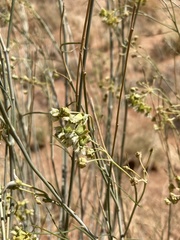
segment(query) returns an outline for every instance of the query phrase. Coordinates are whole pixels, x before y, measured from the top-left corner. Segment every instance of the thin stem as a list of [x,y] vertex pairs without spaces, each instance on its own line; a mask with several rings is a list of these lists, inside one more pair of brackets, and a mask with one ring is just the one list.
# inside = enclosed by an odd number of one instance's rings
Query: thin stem
[[[73,154],[71,160],[71,164],[72,162],[71,166],[71,170],[70,179],[69,188],[68,195],[67,206],[70,207],[72,199],[72,193],[74,180],[75,166],[75,153],[73,150]],[[69,222],[69,216],[67,213],[65,224],[65,231],[67,231]]]
[[54,188],[45,178],[37,169],[33,164],[25,148],[17,134],[9,119],[3,106],[0,100],[0,110],[2,115],[5,122],[9,128],[10,133],[21,150],[27,162],[31,168],[42,181],[44,184],[50,191],[57,200],[59,203],[68,213],[70,215],[79,223],[82,229],[85,233],[88,236],[92,239],[95,240],[96,238],[93,233],[89,230],[82,220],[75,214],[76,213],[64,203],[63,202],[61,198],[58,194],[56,190]]
[[2,189],[0,186],[0,210],[1,224],[2,238],[2,240],[6,240],[6,233],[5,224],[4,213],[3,207],[2,203],[3,205],[2,200]]
[[128,225],[127,223],[126,228],[124,234],[121,235],[121,239],[125,237],[128,231],[134,215],[136,209],[139,205],[139,204],[142,199],[142,198],[144,195],[146,187],[146,185],[148,184],[144,183],[142,192],[140,197],[138,200],[138,194],[137,187],[138,186],[134,185],[135,195],[135,199],[134,201],[135,203],[130,216],[129,218]]
[[[77,88],[76,86],[77,92],[77,99],[76,97],[77,105],[77,111],[80,111],[81,107],[82,98],[83,84],[84,74],[86,67],[86,63],[88,47],[90,31],[91,24],[92,18],[93,8],[94,4],[94,0],[89,0],[88,3],[87,11],[84,26],[82,37],[80,50],[79,55],[79,60],[77,76]],[[79,78],[79,72],[80,74],[80,81]],[[80,65],[81,67],[81,72],[80,69]]]
[[8,28],[7,45],[6,43],[7,50],[9,48],[10,42],[10,38],[12,30],[13,20],[14,10],[15,4],[15,0],[12,0],[11,6],[10,17]]
[[129,53],[131,44],[131,41],[134,29],[136,17],[137,15],[138,9],[135,4],[134,6],[132,15],[131,24],[128,40],[128,44],[127,47],[125,63],[123,72],[121,88],[120,89],[118,105],[116,119],[115,130],[114,134],[114,138],[112,148],[111,158],[112,157],[113,159],[115,147],[117,138],[117,134],[119,125],[119,118],[121,106],[122,95],[124,90],[125,82],[126,73],[128,62]]
[[[2,36],[0,36],[0,44],[3,50],[5,59],[5,63],[7,70],[7,83],[4,84],[4,86],[6,86],[5,90],[7,94],[9,91],[10,95],[9,98],[6,98],[7,102],[6,105],[8,108],[11,107],[11,120],[14,126],[15,120],[15,102],[14,89],[12,80],[10,64],[9,57],[9,51],[5,46]],[[6,82],[6,78],[4,73],[5,80],[4,78],[4,82]],[[10,114],[10,112],[7,113]],[[10,99],[10,103],[9,101]]]

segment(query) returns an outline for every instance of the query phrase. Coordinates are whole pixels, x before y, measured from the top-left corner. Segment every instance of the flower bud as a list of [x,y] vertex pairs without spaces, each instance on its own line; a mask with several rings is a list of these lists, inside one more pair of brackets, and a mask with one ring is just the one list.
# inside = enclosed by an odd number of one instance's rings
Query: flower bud
[[58,109],[54,108],[52,108],[50,112],[50,113],[52,116],[53,121],[58,121],[60,116],[60,111]]
[[78,159],[77,163],[80,168],[82,168],[86,167],[87,163],[87,159],[85,157],[82,157],[78,158]]

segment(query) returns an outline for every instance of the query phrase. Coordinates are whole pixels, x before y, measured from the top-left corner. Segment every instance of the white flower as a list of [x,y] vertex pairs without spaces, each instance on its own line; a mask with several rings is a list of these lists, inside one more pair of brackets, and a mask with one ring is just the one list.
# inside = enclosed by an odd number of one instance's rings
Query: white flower
[[66,133],[62,132],[56,135],[58,139],[60,139],[66,135],[64,134]]
[[84,147],[82,147],[80,151],[82,155],[86,156],[87,149]]
[[69,134],[68,138],[70,138],[73,143],[73,145],[76,145],[77,144],[79,140],[79,136],[73,131],[73,132]]
[[75,116],[73,115],[70,116],[70,122],[75,123],[77,123],[83,120],[84,116],[83,118],[83,115],[80,113],[76,114]]
[[54,121],[57,121],[59,119],[60,113],[58,109],[54,108],[52,108],[50,112],[50,114],[51,114]]

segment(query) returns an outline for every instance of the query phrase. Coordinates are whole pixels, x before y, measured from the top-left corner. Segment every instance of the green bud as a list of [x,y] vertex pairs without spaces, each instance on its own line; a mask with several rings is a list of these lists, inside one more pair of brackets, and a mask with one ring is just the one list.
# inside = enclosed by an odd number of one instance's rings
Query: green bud
[[171,203],[171,201],[167,198],[164,199],[164,200],[167,205],[170,205]]
[[14,80],[18,80],[19,78],[17,75],[13,74],[12,77]]
[[174,204],[176,204],[180,199],[180,195],[177,195],[171,192],[170,195],[169,200]]
[[70,109],[66,107],[62,107],[61,109],[60,107],[60,116],[63,117],[70,116],[70,112],[71,113]]
[[95,154],[94,150],[92,148],[88,148],[86,152],[87,157],[93,158]]
[[67,133],[72,133],[74,129],[74,125],[71,123],[67,123],[64,128],[64,132]]
[[37,197],[35,199],[37,204],[40,205],[42,204],[41,200]]
[[73,115],[71,115],[70,120],[71,123],[77,123],[81,122],[84,118],[83,114],[81,113],[76,114],[75,116]]
[[176,176],[175,178],[178,188],[180,188],[180,176]]
[[136,87],[131,87],[130,91],[134,93],[135,92],[139,89]]
[[102,8],[99,14],[100,17],[106,17],[107,15],[107,10],[103,8]]
[[79,124],[76,129],[75,131],[78,136],[79,134],[79,136],[87,133],[86,128],[87,127],[83,124]]
[[80,168],[82,168],[86,167],[87,163],[87,159],[85,157],[82,157],[78,158],[78,159],[77,163]]
[[87,144],[91,139],[89,135],[86,136],[85,134],[84,136],[80,137],[79,142],[80,146],[83,146]]

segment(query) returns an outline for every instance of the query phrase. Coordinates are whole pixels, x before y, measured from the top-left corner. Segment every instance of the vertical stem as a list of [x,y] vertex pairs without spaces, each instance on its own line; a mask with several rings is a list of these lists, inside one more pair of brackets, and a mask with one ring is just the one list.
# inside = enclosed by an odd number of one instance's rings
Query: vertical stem
[[[72,199],[72,195],[73,185],[74,180],[75,164],[75,153],[73,150],[73,155],[71,159],[72,164],[71,165],[71,171],[70,178],[69,189],[68,193],[67,206],[70,207]],[[69,214],[66,214],[66,218],[64,228],[66,232],[68,230],[69,218]]]
[[[109,153],[111,149],[111,127],[112,119],[113,103],[113,94],[111,90],[109,91],[108,104],[108,111],[107,116],[106,131],[105,144],[108,151]],[[113,64],[114,59],[113,54],[113,33],[111,28],[109,33],[110,37],[110,83],[109,83],[110,85],[114,83]]]
[[[92,18],[93,9],[94,5],[94,0],[89,0],[88,3],[87,11],[84,26],[81,43],[81,46],[79,56],[79,63],[77,81],[77,93],[78,97],[77,102],[77,111],[80,111],[81,107],[82,98],[83,84],[84,73],[86,68],[86,63],[88,48],[89,38],[90,34],[90,30]],[[78,78],[79,80],[79,71],[80,73],[80,82],[79,82]],[[81,72],[80,69],[80,65],[81,67]]]
[[0,185],[0,210],[1,224],[1,229],[2,233],[1,234],[2,240],[6,240],[6,233],[5,225],[4,212],[3,207],[2,203],[3,205],[2,200],[2,188]]
[[10,14],[10,18],[8,28],[7,45],[6,43],[7,50],[9,48],[10,42],[10,36],[12,31],[13,17],[15,4],[15,0],[12,0],[11,9]]
[[[170,153],[168,141],[168,135],[167,131],[169,130],[165,129],[164,136],[165,134],[165,145],[167,160],[168,173],[169,181],[169,186],[172,182],[172,168],[170,160]],[[168,227],[167,236],[167,240],[169,240],[171,236],[171,225],[172,211],[172,207],[170,203],[169,207],[168,216]]]
[[[75,176],[75,154],[73,151],[73,155],[71,159],[71,168],[70,181],[68,191],[67,188],[67,174],[68,162],[67,155],[66,151],[63,151],[63,157],[62,176],[62,191],[63,199],[67,204],[69,208],[71,204],[72,196],[73,184]],[[67,43],[68,43],[68,37],[67,20],[65,11],[64,2],[63,0],[59,0],[58,2],[59,4],[59,8],[61,17],[60,36],[60,45],[61,47],[63,43],[64,49],[62,53],[62,57],[65,67],[66,71],[66,75],[64,76],[70,77],[71,80],[69,69],[68,71],[68,69],[69,63]],[[68,105],[70,89],[69,88],[69,82],[65,77],[65,103],[66,107]],[[65,223],[64,226],[65,231],[69,230],[68,229],[69,221],[69,215],[67,212],[63,217]]]
[[[10,119],[13,126],[14,128],[15,126],[15,102],[14,89],[12,80],[10,63],[9,56],[10,38],[12,30],[13,18],[15,2],[15,0],[12,0],[10,15],[10,19],[8,27],[8,31],[6,47],[1,36],[0,34],[0,44],[3,51],[4,59],[4,65],[6,68],[5,72],[3,74],[4,78],[3,81],[4,79],[5,94],[2,95],[8,95],[8,97],[6,96],[4,97],[5,101],[5,106],[7,107],[6,112],[7,110],[7,114]],[[14,157],[14,144],[13,139],[11,135],[8,130],[8,142],[10,143],[7,147],[7,154],[9,150],[10,168],[10,178],[12,181],[13,176],[14,162],[15,155]],[[10,233],[12,221],[12,216],[10,219],[10,228],[6,230]],[[10,201],[10,206],[11,208],[11,203],[12,199]]]
[[46,179],[38,170],[33,164],[29,155],[28,154],[26,149],[22,143],[13,126],[10,121],[6,112],[0,100],[0,111],[4,120],[6,124],[9,129],[11,135],[16,143],[20,149],[25,159],[30,167],[39,178],[44,184],[52,194],[57,200],[58,201],[60,206],[71,216],[80,224],[82,231],[84,231],[84,233],[92,239],[95,240],[96,238],[97,237],[92,233],[91,232],[84,223],[75,213],[75,212],[64,203],[61,198],[57,192],[54,188]]
[[131,43],[131,41],[134,29],[136,18],[138,11],[138,9],[135,4],[133,9],[132,16],[132,17],[130,29],[129,33],[127,49],[126,54],[125,63],[123,72],[122,81],[119,97],[117,113],[116,118],[116,122],[114,136],[112,150],[111,157],[113,158],[116,142],[117,138],[117,134],[119,125],[119,118],[121,105],[122,95],[124,90],[125,82],[126,73],[128,61],[129,54]]

